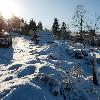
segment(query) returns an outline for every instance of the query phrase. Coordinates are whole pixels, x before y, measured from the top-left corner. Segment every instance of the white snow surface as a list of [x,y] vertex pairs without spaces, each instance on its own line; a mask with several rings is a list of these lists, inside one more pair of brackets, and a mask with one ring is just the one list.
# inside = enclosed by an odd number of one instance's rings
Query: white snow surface
[[[21,36],[16,33],[11,33],[13,40],[13,46],[9,48],[0,48],[0,100],[99,100],[100,98],[100,87],[93,84],[92,80],[92,68],[93,70],[91,63],[92,57],[93,59],[92,51],[96,54],[100,55],[100,50],[95,47],[84,46],[84,45],[78,43],[76,44],[70,41],[61,40],[57,41],[53,39],[53,33],[45,31],[41,31],[37,32],[39,43],[35,45],[34,41],[31,41],[31,36]],[[74,53],[75,50],[82,50],[87,54],[89,55],[85,56],[84,57],[84,52],[82,55],[83,59],[77,59]],[[97,71],[100,79],[100,59],[97,64]],[[82,49],[85,48],[84,50]]]

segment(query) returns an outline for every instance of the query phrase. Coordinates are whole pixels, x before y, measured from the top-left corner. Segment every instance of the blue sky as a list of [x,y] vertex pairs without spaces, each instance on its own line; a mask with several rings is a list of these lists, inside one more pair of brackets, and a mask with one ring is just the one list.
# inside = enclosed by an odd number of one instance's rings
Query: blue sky
[[16,0],[16,1],[18,4],[20,8],[20,12],[21,12],[20,16],[25,18],[28,21],[32,18],[38,22],[38,21],[42,21],[44,26],[47,27],[51,28],[50,27],[52,26],[53,20],[56,16],[58,18],[60,23],[63,21],[64,21],[69,24],[71,23],[72,17],[75,11],[76,5],[81,4],[85,5],[85,7],[87,10],[88,16],[91,17],[91,20],[94,19],[95,15],[100,15],[100,0]]

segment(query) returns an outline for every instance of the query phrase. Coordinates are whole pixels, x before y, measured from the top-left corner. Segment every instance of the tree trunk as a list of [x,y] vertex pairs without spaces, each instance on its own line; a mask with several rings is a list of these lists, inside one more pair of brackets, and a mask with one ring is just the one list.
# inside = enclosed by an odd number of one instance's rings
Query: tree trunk
[[81,25],[80,34],[81,41],[79,42],[83,43],[83,20],[81,16],[81,20],[80,27]]

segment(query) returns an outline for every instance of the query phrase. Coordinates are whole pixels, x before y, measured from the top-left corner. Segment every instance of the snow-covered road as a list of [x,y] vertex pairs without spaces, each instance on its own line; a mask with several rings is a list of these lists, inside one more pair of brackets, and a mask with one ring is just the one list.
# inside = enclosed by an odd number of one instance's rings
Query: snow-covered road
[[[6,68],[16,65],[20,64],[20,65],[24,66],[28,66],[28,64],[34,64],[35,61],[35,63],[38,62],[39,59],[38,58],[39,54],[37,53],[36,52],[40,50],[41,50],[41,46],[40,45],[44,45],[46,44],[44,43],[50,42],[50,38],[49,36],[49,40],[47,36],[47,39],[43,39],[45,38],[42,36],[42,38],[39,39],[41,39],[39,45],[38,45],[35,44],[34,41],[31,41],[30,37],[26,36],[28,37],[20,36],[15,36],[17,37],[13,37],[13,46],[9,48],[0,48],[0,63],[1,69],[2,67],[6,69]],[[41,34],[37,34],[39,35],[40,38],[41,36],[42,35],[43,35],[42,33],[41,31]],[[48,34],[50,35],[50,33]]]

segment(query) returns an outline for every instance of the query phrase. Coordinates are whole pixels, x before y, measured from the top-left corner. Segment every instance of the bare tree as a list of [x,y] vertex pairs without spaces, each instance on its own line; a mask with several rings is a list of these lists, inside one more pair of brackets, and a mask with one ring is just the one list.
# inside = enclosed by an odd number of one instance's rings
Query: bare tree
[[99,29],[100,25],[100,16],[96,16],[96,18],[94,28],[96,32],[98,32],[100,28]]
[[82,41],[83,34],[82,34],[84,29],[86,26],[86,11],[83,5],[77,5],[75,13],[73,17],[73,24],[75,27],[76,29],[77,27],[80,34],[81,43]]

